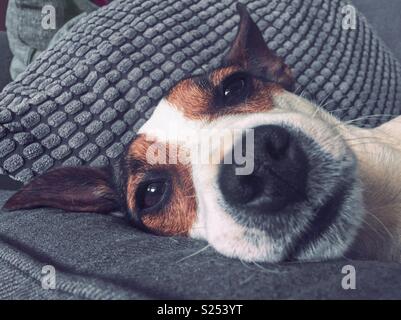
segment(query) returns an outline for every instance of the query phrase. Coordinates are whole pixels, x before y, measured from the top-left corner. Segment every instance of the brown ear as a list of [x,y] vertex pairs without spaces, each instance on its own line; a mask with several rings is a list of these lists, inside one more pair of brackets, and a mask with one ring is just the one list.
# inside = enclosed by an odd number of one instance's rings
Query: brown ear
[[26,185],[6,202],[3,208],[8,210],[12,210],[42,207],[53,207],[71,211],[90,212],[106,213],[119,208],[117,194],[113,190],[111,173],[107,169],[103,169],[86,167],[63,167],[48,172],[36,178]]
[[277,56],[274,52],[269,49],[264,40],[262,34],[248,12],[245,5],[238,3],[237,7],[240,17],[240,21],[238,31],[235,39],[224,59],[227,65],[239,65],[247,69],[251,69],[257,72],[260,76],[265,77],[271,81],[277,83],[287,90],[293,91],[294,85],[294,80],[290,68],[285,64],[283,59]]

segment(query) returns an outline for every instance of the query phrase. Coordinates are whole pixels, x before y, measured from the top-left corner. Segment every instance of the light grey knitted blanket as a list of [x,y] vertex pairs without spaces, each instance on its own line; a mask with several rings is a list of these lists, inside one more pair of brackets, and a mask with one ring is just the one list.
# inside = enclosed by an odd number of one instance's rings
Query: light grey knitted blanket
[[[236,0],[117,0],[82,19],[72,28],[72,32],[44,53],[0,93],[0,171],[18,180],[25,181],[57,165],[102,165],[117,160],[162,96],[179,80],[192,73],[199,73],[219,65],[221,56],[228,47],[235,34],[239,18],[235,10]],[[389,119],[389,115],[399,115],[401,106],[401,66],[370,28],[365,18],[358,13],[355,29],[343,28],[345,2],[337,0],[241,0],[246,4],[268,43],[293,69],[297,80],[298,92],[312,99],[345,120],[363,117],[359,125],[374,126]]]

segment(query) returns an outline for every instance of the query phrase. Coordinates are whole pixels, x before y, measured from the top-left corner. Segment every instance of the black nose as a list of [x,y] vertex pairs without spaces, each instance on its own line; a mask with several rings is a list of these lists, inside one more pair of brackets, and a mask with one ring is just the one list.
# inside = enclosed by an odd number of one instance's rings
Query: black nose
[[308,171],[308,162],[305,153],[297,139],[296,135],[285,128],[277,125],[265,125],[254,128],[254,140],[252,158],[245,154],[247,161],[254,161],[254,169],[251,174],[245,175],[239,175],[237,169],[244,166],[236,161],[234,148],[242,148],[242,152],[247,151],[244,147],[246,144],[246,136],[244,135],[241,141],[235,145],[232,151],[233,164],[222,164],[220,169],[218,181],[219,186],[225,200],[229,205],[259,213],[271,213],[279,211],[289,204],[305,200],[305,194]]

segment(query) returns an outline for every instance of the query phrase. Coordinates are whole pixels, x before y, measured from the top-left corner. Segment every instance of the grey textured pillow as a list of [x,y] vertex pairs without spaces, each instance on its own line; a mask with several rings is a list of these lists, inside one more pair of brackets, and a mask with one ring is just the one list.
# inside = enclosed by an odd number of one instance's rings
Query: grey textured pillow
[[[57,43],[55,47],[46,51],[0,94],[0,170],[22,182],[57,165],[103,165],[118,158],[159,100],[175,83],[186,75],[215,67],[234,36],[239,18],[235,10],[236,0],[170,0],[166,1],[146,0],[118,0],[83,18],[73,28],[71,34]],[[370,28],[365,19],[358,14],[356,30],[342,29],[342,9],[346,2],[338,0],[244,0],[272,50],[276,50],[295,71],[299,91],[310,96],[344,120],[354,119],[360,116],[385,114],[366,118],[359,124],[374,125],[389,119],[388,114],[399,115],[401,106],[401,66]]]

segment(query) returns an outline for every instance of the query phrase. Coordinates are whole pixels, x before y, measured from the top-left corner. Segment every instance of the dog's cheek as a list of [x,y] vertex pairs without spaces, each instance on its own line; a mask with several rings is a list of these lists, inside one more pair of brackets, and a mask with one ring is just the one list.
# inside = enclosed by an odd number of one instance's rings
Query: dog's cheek
[[171,202],[167,205],[165,209],[160,212],[153,214],[149,214],[142,217],[143,224],[150,230],[157,234],[169,236],[179,235],[182,236],[188,236],[196,218],[196,201],[190,186],[189,189],[181,189],[173,191]]
[[153,214],[149,214],[142,217],[143,224],[152,231],[158,234],[169,236],[177,235],[184,236],[188,236],[190,231],[196,220],[197,208],[197,202],[190,168],[183,165],[177,164],[171,170],[173,177],[172,193],[171,193],[169,202],[164,209],[159,212]]

